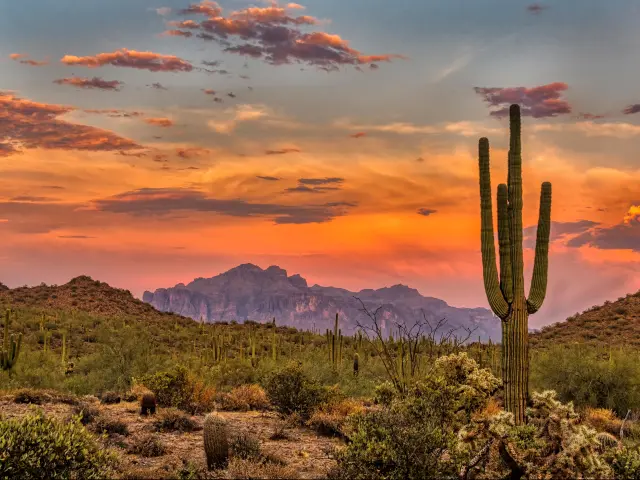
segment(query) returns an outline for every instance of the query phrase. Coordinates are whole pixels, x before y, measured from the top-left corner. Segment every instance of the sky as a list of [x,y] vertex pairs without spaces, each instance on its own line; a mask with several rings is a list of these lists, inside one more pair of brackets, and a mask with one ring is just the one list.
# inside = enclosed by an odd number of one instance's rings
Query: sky
[[24,0],[2,4],[0,21],[0,281],[9,286],[64,283],[82,273],[141,296],[144,291],[216,275],[240,264],[278,265],[315,283],[357,290],[404,284],[456,306],[488,306],[482,280],[477,148],[480,136],[490,138],[492,187],[506,181],[509,104],[518,102],[523,112],[523,160],[526,284],[530,279],[541,182],[553,184],[552,235],[547,299],[529,324],[536,328],[640,289],[640,92],[636,86],[640,73],[640,4],[634,0],[582,1],[456,0],[310,0],[303,4],[236,0],[194,3],[183,0]]

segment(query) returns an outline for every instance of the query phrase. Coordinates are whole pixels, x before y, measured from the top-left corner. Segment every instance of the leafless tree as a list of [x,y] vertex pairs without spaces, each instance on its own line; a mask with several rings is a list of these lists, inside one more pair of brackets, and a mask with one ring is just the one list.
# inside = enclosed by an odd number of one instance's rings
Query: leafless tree
[[[428,320],[423,309],[422,318],[410,325],[405,322],[393,322],[398,331],[397,346],[384,338],[384,331],[378,316],[384,306],[380,306],[372,312],[359,297],[353,296],[361,304],[359,310],[367,316],[370,322],[364,323],[356,320],[356,325],[383,363],[387,375],[398,392],[402,393],[406,392],[407,382],[407,377],[412,378],[418,373],[420,362],[420,356],[423,352],[422,346],[426,343],[429,347],[428,355],[431,359],[438,354],[442,345],[450,345],[457,350],[469,339],[477,327],[473,329],[462,327],[466,332],[466,336],[460,337],[454,335],[459,328],[452,328],[438,337],[438,331],[448,323],[444,317],[433,324]],[[396,353],[391,349],[394,345],[397,349]]]

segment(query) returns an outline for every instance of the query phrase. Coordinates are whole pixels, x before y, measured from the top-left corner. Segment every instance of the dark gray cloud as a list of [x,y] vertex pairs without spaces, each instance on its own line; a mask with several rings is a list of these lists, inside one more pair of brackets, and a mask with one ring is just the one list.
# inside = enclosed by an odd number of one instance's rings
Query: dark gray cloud
[[[579,220],[572,222],[560,222],[552,221],[550,231],[550,242],[560,240],[572,235],[583,234],[589,230],[600,224],[596,222],[588,220]],[[536,237],[537,233],[537,224],[523,228],[523,244],[524,248],[535,248]]]
[[637,215],[629,215],[623,223],[607,227],[599,227],[583,233],[571,239],[567,242],[567,246],[572,247],[590,246],[596,248],[608,250],[609,249],[629,249],[635,251],[640,252],[640,222]]
[[303,185],[318,185],[335,184],[339,184],[344,182],[344,178],[336,177],[327,177],[323,178],[301,178],[297,181]]
[[282,179],[278,177],[268,176],[263,176],[258,175],[256,178],[268,181],[278,181]]
[[425,208],[419,208],[417,212],[419,215],[428,216],[437,212],[437,210]]
[[181,211],[206,212],[238,217],[269,217],[277,224],[292,223],[300,224],[307,223],[320,223],[329,221],[336,217],[346,214],[347,204],[342,203],[298,205],[289,205],[262,203],[253,203],[239,199],[219,199],[207,197],[203,192],[191,189],[169,188],[145,188],[127,192],[92,202],[97,210],[108,212],[127,214],[138,216],[161,216]]

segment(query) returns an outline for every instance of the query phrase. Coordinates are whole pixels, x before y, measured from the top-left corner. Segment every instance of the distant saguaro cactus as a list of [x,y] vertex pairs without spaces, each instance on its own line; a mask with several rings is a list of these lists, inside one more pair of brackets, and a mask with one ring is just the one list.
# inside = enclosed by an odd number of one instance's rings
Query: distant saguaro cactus
[[155,414],[156,410],[156,399],[155,395],[151,392],[146,392],[148,393],[144,393],[141,399],[141,415],[147,415],[151,414],[151,415]]
[[508,155],[508,184],[500,184],[497,189],[498,237],[500,264],[500,277],[497,268],[494,242],[488,138],[479,139],[479,157],[481,212],[481,248],[485,291],[492,311],[502,320],[502,375],[506,410],[514,414],[516,423],[521,424],[525,422],[525,409],[528,398],[529,362],[528,335],[528,316],[535,313],[541,306],[546,295],[551,202],[551,184],[547,182],[542,183],[533,275],[529,297],[524,297],[523,250],[521,148],[521,122],[519,105],[510,105],[510,147]]
[[219,414],[211,412],[207,415],[204,422],[204,446],[206,457],[208,470],[225,468],[228,464],[229,452],[229,447],[227,423]]
[[11,312],[8,308],[5,315],[4,328],[3,348],[0,354],[0,365],[3,370],[11,372],[12,369],[15,365],[19,356],[22,339],[22,334],[14,335],[9,336],[9,325],[11,321],[10,314],[11,316]]
[[359,372],[359,354],[357,353],[354,354],[353,367],[353,372],[354,376],[358,376]]

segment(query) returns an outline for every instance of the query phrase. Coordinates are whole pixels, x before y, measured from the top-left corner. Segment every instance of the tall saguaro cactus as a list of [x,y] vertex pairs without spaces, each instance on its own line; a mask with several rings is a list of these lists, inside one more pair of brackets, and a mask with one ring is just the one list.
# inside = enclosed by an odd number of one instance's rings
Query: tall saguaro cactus
[[481,198],[481,247],[485,290],[491,309],[502,321],[502,375],[506,409],[514,414],[516,423],[523,424],[528,394],[529,359],[528,338],[528,316],[535,313],[541,306],[546,295],[551,202],[551,183],[542,183],[533,274],[529,297],[525,297],[523,272],[522,175],[520,107],[514,104],[510,108],[510,147],[508,155],[508,184],[500,184],[497,189],[498,237],[500,264],[499,277],[496,262],[493,225],[488,138],[479,139],[480,194]]
[[22,334],[18,334],[17,337],[13,335],[9,336],[9,325],[11,321],[11,311],[7,309],[6,311],[4,325],[3,346],[0,352],[0,367],[2,370],[6,370],[10,372],[15,365],[17,361],[20,351],[22,338]]

